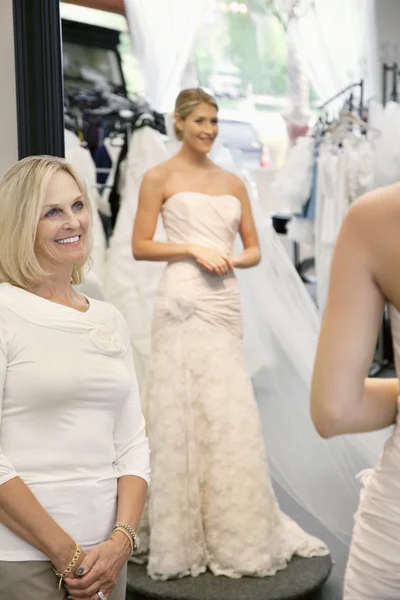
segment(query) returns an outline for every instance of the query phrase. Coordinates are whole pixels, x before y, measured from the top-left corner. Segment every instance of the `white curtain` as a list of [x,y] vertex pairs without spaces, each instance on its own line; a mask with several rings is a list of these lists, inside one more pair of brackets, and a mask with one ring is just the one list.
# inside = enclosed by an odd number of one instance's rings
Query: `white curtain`
[[145,85],[147,98],[153,109],[163,113],[173,110],[175,99],[181,89],[181,82],[191,56],[193,46],[198,26],[201,20],[205,4],[204,0],[125,0],[125,8],[132,40],[133,50],[139,61]]
[[305,67],[312,86],[323,102],[351,83],[364,79],[366,84],[366,100],[377,94],[379,83],[377,34],[374,15],[375,7],[374,0],[316,0],[305,16],[291,22],[290,26],[299,51],[304,59]]

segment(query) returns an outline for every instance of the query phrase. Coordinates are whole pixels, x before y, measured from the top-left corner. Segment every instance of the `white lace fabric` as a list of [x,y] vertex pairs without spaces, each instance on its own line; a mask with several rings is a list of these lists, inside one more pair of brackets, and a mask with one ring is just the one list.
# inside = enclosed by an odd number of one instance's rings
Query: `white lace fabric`
[[[152,356],[144,400],[144,407],[151,449],[152,481],[149,504],[150,531],[144,526],[144,539],[149,541],[148,572],[154,579],[166,579],[199,574],[209,568],[214,574],[235,577],[246,575],[263,576],[272,575],[285,567],[294,554],[313,556],[328,553],[322,541],[311,537],[281,514],[270,480],[260,419],[243,353],[241,306],[237,281],[233,274],[221,278],[207,273],[192,260],[170,263],[167,267],[159,288],[153,323]],[[170,242],[177,243],[187,240],[194,244],[206,239],[209,245],[231,251],[240,220],[241,205],[234,197],[189,193],[177,195],[167,201],[163,209],[163,221]]]

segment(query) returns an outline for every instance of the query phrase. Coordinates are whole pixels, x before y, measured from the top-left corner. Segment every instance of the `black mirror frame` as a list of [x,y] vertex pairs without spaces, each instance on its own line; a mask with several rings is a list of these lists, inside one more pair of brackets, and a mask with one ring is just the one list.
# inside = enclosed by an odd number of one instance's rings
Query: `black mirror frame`
[[18,123],[18,149],[19,159],[32,155],[40,155],[45,154],[64,157],[65,153],[64,140],[64,102],[60,5],[59,0],[13,0],[14,37],[16,88]]

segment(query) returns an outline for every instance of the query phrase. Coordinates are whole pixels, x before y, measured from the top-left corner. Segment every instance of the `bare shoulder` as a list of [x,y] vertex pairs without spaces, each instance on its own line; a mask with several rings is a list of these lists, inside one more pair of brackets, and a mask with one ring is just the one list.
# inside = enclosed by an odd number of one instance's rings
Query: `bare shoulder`
[[400,232],[400,184],[397,183],[386,187],[379,188],[367,193],[356,200],[350,208],[345,220],[345,224],[349,227],[369,236],[370,240],[375,239],[378,241],[383,238],[389,239],[392,232],[398,239]]
[[388,299],[398,305],[400,301],[400,286],[398,276],[400,265],[400,184],[395,184],[371,191],[358,199],[351,207],[345,219],[339,236],[337,254],[341,256],[343,261],[348,261],[350,255],[355,257],[359,265],[365,265],[375,281]]
[[237,175],[228,171],[221,169],[221,171],[226,181],[227,187],[229,189],[229,193],[236,197],[240,200],[247,200],[248,196],[246,187],[242,179]]
[[148,170],[144,175],[143,179],[143,183],[153,185],[158,187],[163,184],[168,173],[170,169],[168,165],[168,161],[166,161]]
[[360,197],[353,203],[352,207],[357,207],[361,205],[367,205],[372,207],[378,202],[385,202],[389,203],[397,200],[397,205],[400,206],[399,202],[400,190],[400,183],[396,183],[383,187],[377,188],[367,193]]

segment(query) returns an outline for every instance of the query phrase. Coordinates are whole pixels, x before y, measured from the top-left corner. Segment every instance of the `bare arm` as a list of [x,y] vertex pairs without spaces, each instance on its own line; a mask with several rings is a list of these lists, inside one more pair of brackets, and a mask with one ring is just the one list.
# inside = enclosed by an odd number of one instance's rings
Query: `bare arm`
[[129,524],[136,532],[140,521],[146,500],[147,490],[147,483],[143,478],[135,476],[124,476],[119,478],[118,483],[118,510],[117,521],[128,524]]
[[158,261],[172,261],[185,259],[191,256],[189,244],[178,244],[153,241],[153,237],[156,229],[158,217],[164,200],[163,193],[163,186],[165,175],[159,169],[153,169],[144,175],[139,194],[139,203],[133,231],[132,242],[132,248],[133,254],[136,260]]
[[323,318],[314,369],[311,396],[311,415],[318,432],[325,437],[349,433],[366,432],[381,429],[394,423],[397,412],[398,379],[375,380],[366,378],[373,358],[384,308],[384,297],[377,283],[376,272],[381,250],[375,240],[376,222],[376,207],[369,197],[356,203],[350,210],[344,222],[336,245],[332,267],[327,305]]
[[60,527],[44,509],[24,482],[19,477],[15,477],[0,486],[0,522],[11,531],[47,556],[59,572],[63,572],[68,565],[75,552],[76,545],[72,538]]
[[[123,476],[118,479],[118,504],[117,521],[129,525],[137,532],[144,507],[146,499],[148,486],[146,481],[140,477],[132,476]],[[129,557],[131,550],[129,542],[126,536],[121,531],[114,531],[111,537],[115,539],[117,543],[121,548],[123,552],[127,552]]]
[[233,266],[237,268],[248,268],[256,265],[260,262],[261,258],[260,246],[251,208],[250,202],[246,188],[244,184],[239,178],[236,178],[235,187],[236,190],[235,195],[241,201],[242,209],[242,213],[239,231],[242,241],[244,249],[241,253],[232,259]]

